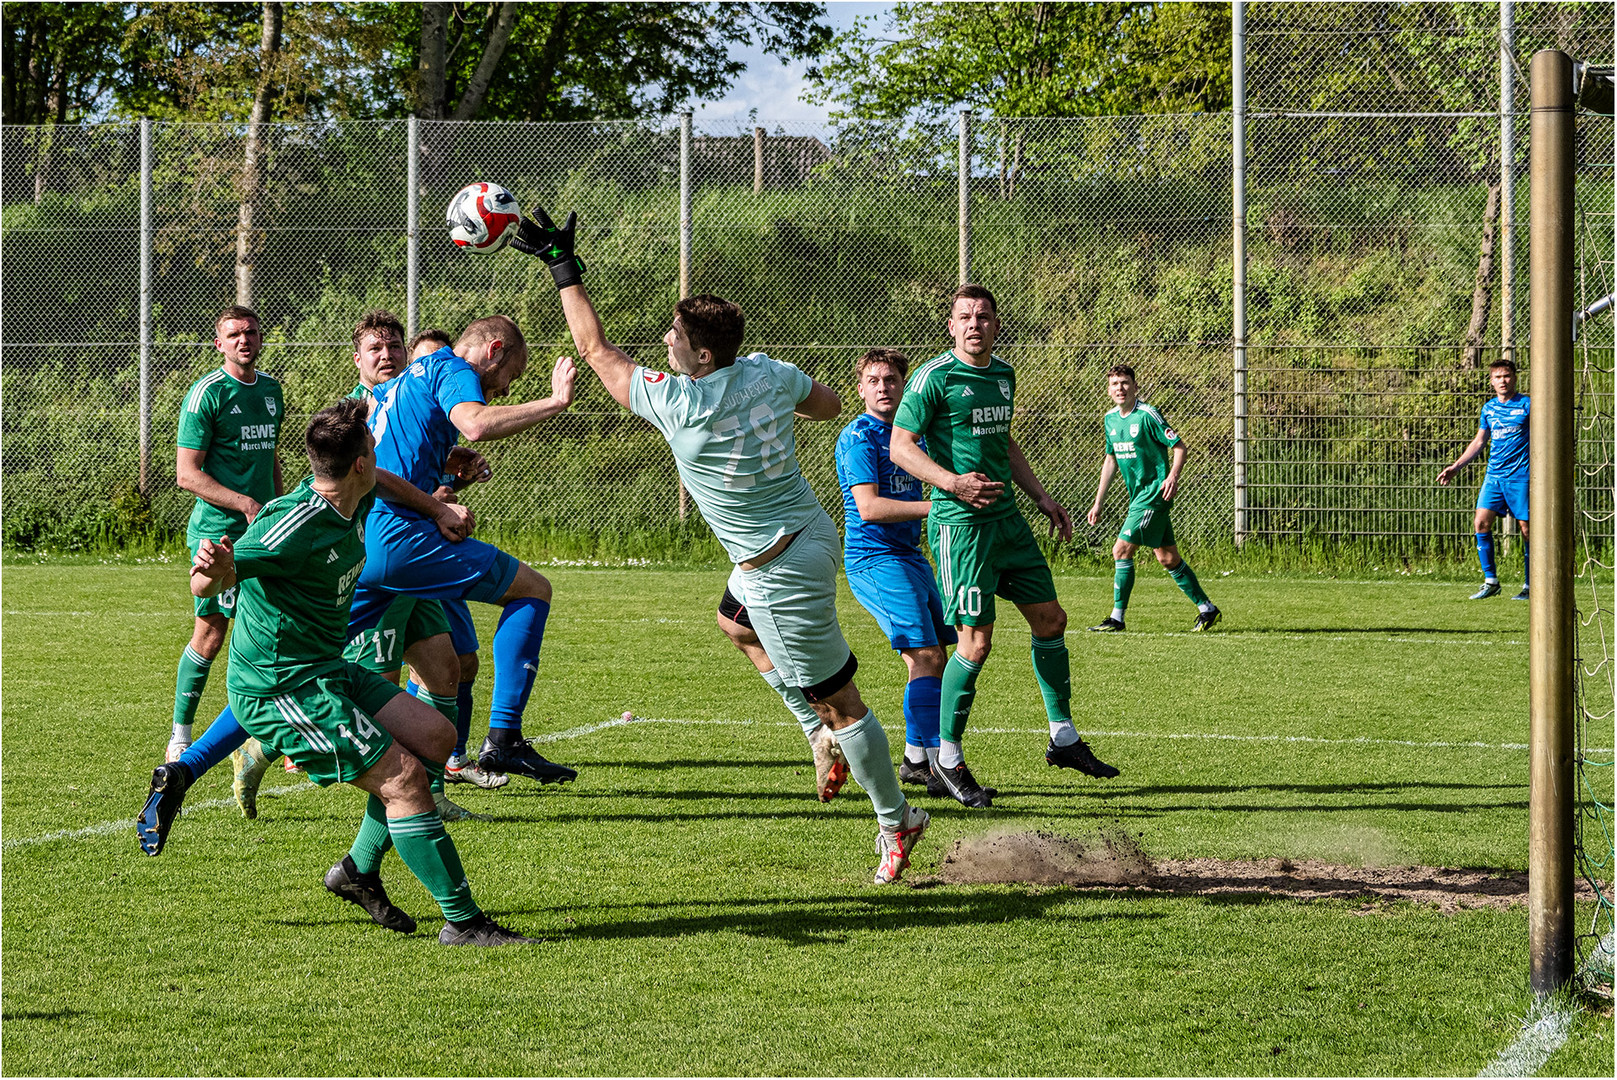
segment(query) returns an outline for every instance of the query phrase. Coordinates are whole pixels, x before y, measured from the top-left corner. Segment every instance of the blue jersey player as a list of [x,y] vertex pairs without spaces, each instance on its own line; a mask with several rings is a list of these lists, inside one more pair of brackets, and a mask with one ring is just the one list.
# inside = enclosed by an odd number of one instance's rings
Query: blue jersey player
[[[1502,359],[1490,364],[1490,382],[1497,396],[1482,406],[1477,434],[1461,455],[1439,473],[1438,482],[1445,486],[1458,471],[1481,453],[1486,443],[1491,445],[1485,476],[1477,500],[1474,521],[1475,540],[1485,583],[1470,599],[1486,599],[1500,593],[1493,541],[1493,526],[1499,515],[1509,513],[1518,521],[1523,542],[1525,575],[1529,529],[1529,442],[1530,398],[1517,392],[1517,372],[1513,361]],[[1530,597],[1526,581],[1513,599],[1525,600]]]
[[[572,781],[576,771],[547,761],[522,735],[522,718],[533,683],[552,594],[551,584],[540,573],[492,545],[473,539],[449,544],[431,521],[383,495],[369,519],[365,537],[367,556],[354,600],[351,635],[374,625],[395,595],[496,604],[504,608],[493,639],[494,673],[489,734],[477,756],[484,770],[526,776],[542,783]],[[424,494],[438,489],[443,461],[462,435],[473,443],[512,436],[566,410],[571,404],[577,368],[569,357],[558,360],[551,376],[551,396],[519,404],[494,406],[487,401],[503,396],[527,366],[527,347],[514,320],[494,315],[471,322],[454,345],[413,361],[400,376],[374,388],[369,422],[382,468],[398,473]]]
[[922,495],[922,483],[890,460],[890,440],[909,365],[906,355],[891,349],[872,349],[856,361],[857,391],[866,409],[840,433],[835,449],[836,473],[843,497],[845,520],[844,567],[851,591],[860,604],[870,612],[906,665],[908,677],[903,701],[907,743],[898,774],[902,783],[926,783],[930,795],[948,793],[932,776],[930,760],[939,751],[941,678],[947,658],[943,646],[957,642],[956,632],[946,621],[932,568],[920,550],[920,536],[932,503]]

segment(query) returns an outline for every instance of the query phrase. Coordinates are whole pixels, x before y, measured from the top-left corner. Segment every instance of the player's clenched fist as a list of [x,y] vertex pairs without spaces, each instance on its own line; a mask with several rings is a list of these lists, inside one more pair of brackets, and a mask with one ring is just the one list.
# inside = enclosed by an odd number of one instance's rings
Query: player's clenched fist
[[191,571],[191,588],[193,595],[204,598],[213,596],[224,590],[234,578],[233,543],[228,537],[222,537],[217,541],[203,539],[198,548]]
[[971,507],[980,509],[988,507],[998,500],[1005,486],[1003,482],[991,480],[984,474],[977,472],[958,474],[950,489],[951,493]]

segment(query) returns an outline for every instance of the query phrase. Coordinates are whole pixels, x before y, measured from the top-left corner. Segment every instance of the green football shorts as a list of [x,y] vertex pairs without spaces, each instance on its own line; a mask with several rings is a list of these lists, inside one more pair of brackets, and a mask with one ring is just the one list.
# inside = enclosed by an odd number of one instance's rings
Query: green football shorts
[[1130,503],[1118,539],[1147,548],[1157,549],[1176,544],[1170,517],[1170,504],[1155,498],[1137,503]]
[[351,781],[362,775],[380,760],[394,740],[372,717],[404,690],[376,674],[350,663],[342,670],[303,683],[279,695],[267,697],[230,693],[230,705],[242,727],[269,749],[285,755],[307,771],[310,779],[322,786]]
[[377,674],[385,675],[397,672],[404,662],[404,653],[411,645],[436,635],[450,633],[448,621],[440,601],[400,594],[389,605],[375,628],[358,633],[349,643],[344,652],[343,659]]
[[1017,604],[1036,604],[1058,599],[1049,567],[1024,517],[1019,512],[1011,516],[979,524],[939,524],[933,517],[928,518],[928,538],[937,566],[937,575],[946,620],[956,625],[985,626],[995,623],[995,595]]

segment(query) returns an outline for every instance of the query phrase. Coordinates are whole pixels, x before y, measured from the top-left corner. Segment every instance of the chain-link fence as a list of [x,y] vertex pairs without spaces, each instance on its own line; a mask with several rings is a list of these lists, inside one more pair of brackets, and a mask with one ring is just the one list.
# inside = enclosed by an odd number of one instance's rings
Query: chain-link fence
[[[453,332],[476,316],[503,311],[523,325],[537,358],[513,392],[538,397],[566,331],[545,267],[515,254],[473,256],[452,247],[442,208],[464,182],[492,179],[553,210],[578,210],[589,285],[611,337],[653,365],[681,285],[734,298],[748,313],[747,346],[793,362],[852,397],[852,360],[868,347],[898,347],[919,361],[948,347],[942,320],[962,262],[999,296],[1007,330],[999,350],[1020,372],[1016,433],[1045,484],[1069,507],[1087,508],[1099,473],[1106,369],[1125,362],[1193,449],[1174,522],[1182,543],[1255,535],[1465,537],[1472,485],[1438,489],[1434,476],[1474,435],[1489,360],[1505,348],[1526,359],[1526,69],[1531,50],[1553,44],[1588,62],[1611,62],[1612,7],[1599,4],[1514,4],[1514,194],[1501,206],[1500,8],[1493,4],[1264,5],[1246,4],[1243,182],[1237,187],[1235,114],[1047,119],[989,118],[721,134],[639,123],[269,125],[259,130],[262,173],[244,186],[245,126],[155,124],[129,123],[0,132],[5,306],[0,330],[6,542],[89,543],[145,522],[182,528],[190,502],[173,485],[175,420],[185,388],[214,365],[212,314],[237,298],[238,263],[249,263],[268,342],[260,363],[284,382],[290,414],[282,455],[297,474],[302,419],[353,386],[351,328],[362,311],[381,306]],[[470,496],[485,525],[627,537],[666,530],[681,519],[677,478],[662,440],[587,378],[571,413],[491,448],[497,478]],[[1590,252],[1611,252],[1611,120],[1585,116],[1580,146],[1581,240]],[[831,458],[835,425],[799,425],[799,459],[828,507],[839,506]],[[1233,214],[1244,199],[1246,337],[1236,341]],[[1584,331],[1610,370],[1609,317]],[[1079,540],[1107,544],[1120,508],[1116,494],[1107,519]],[[142,258],[149,258],[150,329],[141,334]],[[419,217],[412,246],[409,181],[413,156]],[[150,419],[142,490],[142,403]],[[1591,276],[1586,303],[1611,289]]]

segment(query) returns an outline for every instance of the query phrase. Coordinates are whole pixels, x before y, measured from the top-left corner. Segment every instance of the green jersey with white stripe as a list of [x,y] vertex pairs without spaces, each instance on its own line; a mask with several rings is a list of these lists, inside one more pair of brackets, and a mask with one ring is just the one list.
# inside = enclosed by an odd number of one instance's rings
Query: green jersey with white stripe
[[910,377],[893,424],[924,438],[929,458],[956,475],[977,472],[1006,485],[1004,492],[993,504],[980,510],[939,489],[933,492],[930,520],[945,524],[972,524],[1003,519],[1019,513],[1013,493],[1009,447],[1016,381],[1014,369],[998,356],[991,356],[987,365],[979,368],[960,359],[950,350],[924,363]]
[[364,523],[374,501],[374,492],[363,497],[352,518],[344,518],[326,498],[313,490],[308,477],[295,490],[266,504],[234,548],[238,587],[227,682],[228,692],[262,697],[279,694],[308,681],[343,669],[351,606],[357,580],[365,562]]
[[[274,498],[274,467],[276,447],[285,412],[281,385],[276,379],[260,371],[252,384],[242,383],[221,367],[198,380],[188,391],[181,408],[176,441],[179,447],[204,452],[203,472],[224,486],[263,504]],[[194,546],[201,538],[240,537],[247,526],[246,516],[239,511],[218,507],[198,497],[188,523],[187,539]]]
[[1159,498],[1160,489],[1170,470],[1172,448],[1180,443],[1180,438],[1154,407],[1142,401],[1136,401],[1133,410],[1124,415],[1117,406],[1105,415],[1103,422],[1105,431],[1105,454],[1116,459],[1118,471],[1129,491],[1131,504],[1149,502]]

